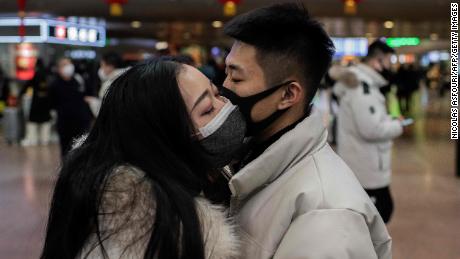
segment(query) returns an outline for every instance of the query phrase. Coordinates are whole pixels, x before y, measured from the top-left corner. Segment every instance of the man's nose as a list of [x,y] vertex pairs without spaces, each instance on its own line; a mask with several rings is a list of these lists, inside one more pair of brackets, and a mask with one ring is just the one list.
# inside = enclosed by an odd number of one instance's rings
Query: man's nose
[[227,76],[224,81],[222,86],[220,87],[226,87],[224,88],[230,89],[229,86],[229,77]]

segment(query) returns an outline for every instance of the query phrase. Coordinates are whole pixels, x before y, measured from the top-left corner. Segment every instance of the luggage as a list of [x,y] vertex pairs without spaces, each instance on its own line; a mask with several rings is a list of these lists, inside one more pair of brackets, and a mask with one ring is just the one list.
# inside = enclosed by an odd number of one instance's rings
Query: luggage
[[24,122],[23,117],[19,108],[15,107],[8,107],[4,109],[3,124],[3,130],[4,136],[9,144],[18,143],[22,139],[23,133],[23,126]]

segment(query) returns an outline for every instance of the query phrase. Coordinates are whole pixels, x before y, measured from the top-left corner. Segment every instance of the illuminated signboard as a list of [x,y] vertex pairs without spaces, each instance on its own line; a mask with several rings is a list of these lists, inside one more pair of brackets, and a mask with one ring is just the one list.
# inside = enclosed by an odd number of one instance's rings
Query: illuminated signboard
[[368,42],[367,38],[339,38],[333,37],[332,40],[334,44],[336,50],[335,57],[352,56],[364,56],[367,54]]
[[404,38],[388,38],[386,39],[386,43],[391,47],[411,46],[416,46],[420,44],[420,39],[417,37],[408,37]]
[[19,18],[5,18],[0,20],[0,43],[18,43],[23,42],[38,43],[50,43],[87,46],[101,47],[105,46],[106,31],[104,26],[83,24],[72,22],[57,20],[34,18],[24,18],[24,24],[26,31],[26,35],[22,42],[19,33],[20,22]]

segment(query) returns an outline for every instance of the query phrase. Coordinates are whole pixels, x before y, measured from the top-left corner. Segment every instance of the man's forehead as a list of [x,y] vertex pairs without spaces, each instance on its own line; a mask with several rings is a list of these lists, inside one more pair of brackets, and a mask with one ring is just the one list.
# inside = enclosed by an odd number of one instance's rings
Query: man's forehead
[[242,42],[236,41],[233,45],[231,50],[229,54],[226,58],[226,64],[227,68],[233,69],[236,70],[244,70],[251,66],[255,64],[255,49],[253,46],[246,44]]

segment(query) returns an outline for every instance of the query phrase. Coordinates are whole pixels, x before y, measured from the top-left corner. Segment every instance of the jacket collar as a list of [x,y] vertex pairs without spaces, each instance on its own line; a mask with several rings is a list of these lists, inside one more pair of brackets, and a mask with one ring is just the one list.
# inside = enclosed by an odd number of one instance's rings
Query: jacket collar
[[265,150],[262,154],[247,165],[233,176],[229,183],[230,189],[234,198],[242,200],[255,191],[269,184],[275,180],[285,172],[294,166],[300,161],[318,150],[322,147],[327,144],[327,133],[320,115],[316,113],[312,113],[312,115],[306,118],[293,129],[285,134]]
[[358,78],[360,81],[364,81],[370,85],[379,88],[388,84],[388,82],[385,78],[372,68],[369,66],[365,64],[361,63],[361,64],[356,65],[355,69],[357,70],[358,74]]
[[106,80],[106,81],[111,82],[113,81],[129,69],[129,67],[127,68],[118,68],[112,71],[113,72],[109,74]]

